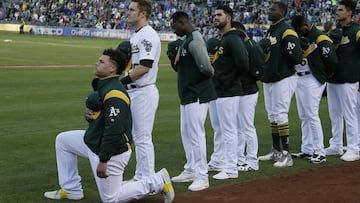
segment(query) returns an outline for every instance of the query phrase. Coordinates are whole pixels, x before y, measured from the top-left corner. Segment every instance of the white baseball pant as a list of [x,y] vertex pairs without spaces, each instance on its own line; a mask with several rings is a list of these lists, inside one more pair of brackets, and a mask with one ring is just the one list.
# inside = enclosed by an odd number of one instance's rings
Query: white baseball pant
[[221,131],[220,132],[223,137],[224,153],[224,168],[223,168],[226,173],[238,174],[237,165],[237,147],[238,143],[237,138],[237,118],[239,111],[239,102],[240,96],[234,96],[232,97],[221,97],[216,100],[217,112],[219,122]]
[[270,83],[263,83],[265,106],[268,116],[269,123],[274,122],[279,124],[288,123],[288,114],[291,102],[291,99],[294,93],[296,87],[297,81],[297,76],[293,75],[276,82]]
[[152,192],[158,192],[162,191],[163,181],[160,175],[155,174],[150,177],[145,178],[140,181],[126,183],[125,185],[123,182],[123,176],[124,170],[127,165],[131,155],[131,149],[121,154],[113,156],[111,158],[107,163],[107,178],[100,178],[96,176],[96,171],[99,160],[98,156],[91,151],[84,142],[84,138],[85,130],[75,130],[61,133],[56,137],[56,156],[59,182],[60,186],[64,191],[75,194],[82,194],[83,192],[81,182],[81,178],[78,172],[77,160],[77,156],[81,156],[89,159],[92,170],[102,202],[127,202],[131,200],[140,199]]
[[132,112],[133,126],[132,130],[133,140],[135,145],[136,163],[136,169],[134,179],[139,180],[144,177],[149,176],[155,173],[155,157],[154,148],[152,140],[152,132],[156,113],[159,101],[159,93],[157,87],[154,85],[149,85],[144,87],[129,89],[128,91],[131,101],[131,105],[130,107]]
[[209,164],[210,165],[216,168],[223,168],[224,147],[224,145],[223,136],[221,136],[221,132],[217,110],[216,100],[214,100],[209,102],[209,111],[210,121],[214,132],[213,139],[214,150],[212,154],[210,159]]
[[357,97],[357,105],[356,109],[358,122],[358,137],[359,135],[358,139],[359,145],[358,143],[359,150],[360,148],[360,90],[358,90]]
[[319,107],[323,92],[325,88],[326,84],[322,84],[311,74],[302,76],[298,76],[297,87],[295,91],[296,100],[298,111],[299,117],[301,121],[302,141],[301,148],[301,152],[308,154],[316,154],[325,156],[324,142],[323,133],[321,122],[319,115]]
[[329,113],[331,121],[332,127],[332,137],[329,141],[330,147],[338,150],[342,150],[343,142],[344,118],[346,125],[346,129],[347,151],[354,153],[359,153],[359,143],[358,124],[356,111],[358,88],[358,82],[354,83],[345,83],[341,84],[327,83],[327,93]]
[[207,161],[206,154],[206,137],[204,124],[206,119],[208,108],[208,103],[203,103],[195,102],[188,104],[184,105],[180,105],[180,122],[181,136],[184,149],[187,161],[184,167],[184,171],[191,172],[195,173],[195,179],[208,179]]
[[[257,156],[258,150],[258,142],[256,130],[254,123],[255,113],[256,106],[258,98],[258,92],[250,95],[240,96],[239,103],[238,124],[238,148],[237,146],[238,159],[237,164],[240,165],[246,164],[255,170],[259,170],[259,165]],[[246,150],[246,156],[244,155]]]

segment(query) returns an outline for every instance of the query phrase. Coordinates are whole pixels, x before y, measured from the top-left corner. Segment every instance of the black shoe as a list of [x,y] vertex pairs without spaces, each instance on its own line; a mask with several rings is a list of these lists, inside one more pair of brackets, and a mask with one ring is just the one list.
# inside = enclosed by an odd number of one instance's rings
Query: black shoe
[[318,164],[325,162],[326,162],[326,157],[322,155],[315,154],[311,157],[310,161],[311,163]]
[[309,159],[311,159],[313,155],[304,153],[302,152],[298,152],[300,153],[293,153],[290,155],[294,158],[303,158],[311,160]]

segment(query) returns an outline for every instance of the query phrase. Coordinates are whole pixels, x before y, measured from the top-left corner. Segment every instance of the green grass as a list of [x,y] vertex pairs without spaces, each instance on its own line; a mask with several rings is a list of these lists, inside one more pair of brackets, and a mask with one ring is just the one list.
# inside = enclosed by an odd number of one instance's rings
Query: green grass
[[[54,202],[43,199],[43,192],[58,188],[57,172],[54,148],[54,140],[56,135],[63,131],[75,129],[85,129],[87,125],[83,118],[84,100],[87,94],[91,91],[90,86],[94,71],[94,65],[104,48],[117,46],[119,40],[109,39],[77,38],[22,35],[4,32],[0,32],[0,66],[33,66],[29,68],[0,68],[0,114],[2,118],[0,124],[0,181],[0,202]],[[185,159],[179,131],[179,102],[176,86],[176,75],[169,65],[160,66],[157,84],[160,92],[160,102],[156,118],[153,135],[156,157],[156,169],[167,168],[172,176],[182,172]],[[334,164],[340,162],[339,157],[327,157],[328,161],[321,165],[313,165],[304,160],[295,160],[295,166],[282,169],[274,168],[271,162],[260,162],[260,171],[248,173],[240,173],[239,178],[234,180],[216,181],[211,178],[214,173],[209,173],[210,187],[220,187],[227,184],[244,182],[275,175],[294,172],[311,168]],[[259,155],[267,153],[271,146],[270,129],[264,107],[262,91],[259,97],[256,113],[256,124],[259,142]],[[86,198],[82,202],[100,202],[97,190],[87,159],[79,158],[79,167]],[[290,145],[292,153],[300,150],[301,139],[300,122],[298,118],[295,100],[293,101],[289,115],[290,127]],[[327,102],[325,97],[321,103],[320,112],[325,136],[324,140],[327,147],[331,132],[327,109]],[[213,142],[212,129],[208,119],[206,125],[208,159],[212,151]],[[125,173],[125,180],[133,176],[135,163],[133,155]],[[176,183],[174,186],[177,194],[187,192],[188,183]],[[84,68],[49,68],[45,65],[84,65]],[[169,64],[166,55],[166,43],[163,44],[161,64]],[[146,199],[161,199],[160,194]],[[3,42],[10,38],[13,42]],[[138,202],[147,202],[144,200]]]

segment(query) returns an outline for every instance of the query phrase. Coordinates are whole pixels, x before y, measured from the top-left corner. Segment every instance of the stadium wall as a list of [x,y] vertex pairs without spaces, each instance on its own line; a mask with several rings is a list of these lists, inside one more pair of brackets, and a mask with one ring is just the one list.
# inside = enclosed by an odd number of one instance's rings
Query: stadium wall
[[[45,26],[25,25],[24,30],[25,32],[29,32],[35,35],[41,35],[64,36],[88,37],[107,38],[113,38],[126,40],[130,39],[131,34],[131,30],[121,30],[105,29],[87,28],[67,27],[49,26]],[[5,31],[15,32],[19,32],[20,26],[19,24],[0,24],[0,30]],[[161,41],[173,41],[176,39],[176,35],[174,33],[166,32],[158,32]]]

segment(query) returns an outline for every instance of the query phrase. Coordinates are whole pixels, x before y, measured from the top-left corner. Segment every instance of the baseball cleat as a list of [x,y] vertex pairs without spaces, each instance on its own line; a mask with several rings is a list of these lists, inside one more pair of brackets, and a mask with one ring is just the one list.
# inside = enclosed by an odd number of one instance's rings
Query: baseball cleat
[[323,155],[314,154],[309,161],[312,163],[316,164],[320,164],[321,163],[326,162],[326,157]]
[[350,162],[351,161],[355,161],[360,159],[359,152],[355,153],[354,153],[347,151],[345,154],[340,157],[341,160]]
[[73,194],[66,192],[62,189],[60,189],[58,190],[46,192],[44,193],[44,197],[45,197],[49,199],[58,200],[66,200],[64,199],[73,200],[80,200],[84,198],[84,196],[81,192],[81,194]]
[[275,161],[279,160],[279,159],[281,156],[281,152],[278,151],[272,147],[270,152],[268,154],[261,156],[258,157],[258,159],[262,161],[275,160]]
[[281,156],[279,160],[275,163],[272,165],[275,167],[281,168],[286,167],[293,166],[293,161],[291,156],[289,152],[285,150],[283,150],[281,154]]
[[211,172],[215,172],[213,171],[218,172],[219,172],[223,170],[222,167],[220,167],[214,166],[209,164],[208,167],[208,171]]
[[184,172],[181,173],[177,176],[171,178],[171,181],[174,182],[190,182],[194,180],[195,178],[195,174],[191,172],[182,171]]
[[195,179],[192,184],[188,186],[188,190],[193,191],[198,191],[203,190],[209,187],[209,183],[208,179]]
[[325,151],[326,155],[343,155],[344,153],[342,149],[336,149],[333,147],[327,147],[329,148],[325,148]]
[[309,159],[309,161],[312,157],[312,155],[310,154],[305,153],[301,152],[297,153],[293,153],[290,155],[294,158],[302,158]]
[[238,178],[238,173],[228,173],[224,171],[221,171],[221,172],[213,176],[211,176],[215,179],[219,180],[232,179]]
[[250,171],[254,171],[256,170],[249,165],[247,164],[243,164],[241,165],[240,165],[237,167],[238,171],[245,172]]
[[167,169],[164,168],[160,170],[159,173],[161,176],[163,180],[163,191],[162,191],[164,195],[164,203],[170,203],[174,200],[175,196],[175,194],[170,178],[169,174],[167,170]]

